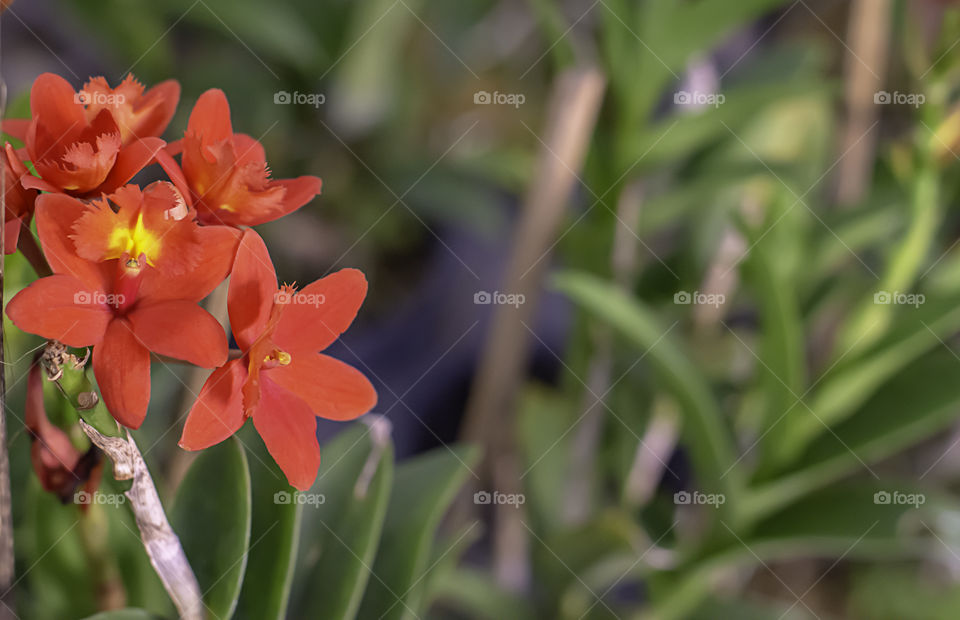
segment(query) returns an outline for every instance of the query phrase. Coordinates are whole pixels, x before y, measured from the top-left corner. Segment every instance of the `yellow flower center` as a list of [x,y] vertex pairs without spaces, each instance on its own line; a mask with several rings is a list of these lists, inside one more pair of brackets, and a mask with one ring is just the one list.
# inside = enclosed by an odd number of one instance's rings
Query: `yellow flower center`
[[291,355],[285,351],[275,350],[270,354],[264,357],[264,364],[274,363],[278,365],[285,366],[291,362]]
[[154,265],[154,260],[159,256],[161,248],[161,240],[151,231],[144,226],[142,213],[137,216],[136,224],[132,227],[122,225],[115,227],[111,233],[108,244],[108,254],[104,257],[108,259],[121,258],[126,254],[128,258],[128,264],[138,263],[140,256],[144,256],[148,264]]

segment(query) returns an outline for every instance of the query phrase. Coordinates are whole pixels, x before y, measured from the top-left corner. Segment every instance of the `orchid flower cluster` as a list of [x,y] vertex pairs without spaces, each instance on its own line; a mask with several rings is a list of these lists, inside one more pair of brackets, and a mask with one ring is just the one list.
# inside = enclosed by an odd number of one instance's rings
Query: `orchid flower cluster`
[[[78,92],[62,77],[43,73],[31,86],[30,119],[4,120],[3,131],[25,144],[20,150],[7,143],[0,157],[5,177],[4,243],[8,254],[25,243],[33,218],[51,276],[41,277],[13,297],[6,310],[11,321],[22,330],[74,348],[91,348],[93,371],[105,406],[118,423],[134,430],[142,425],[149,405],[151,354],[214,369],[191,408],[179,444],[185,450],[201,450],[231,437],[249,418],[292,486],[304,491],[314,483],[320,462],[315,416],[346,421],[368,412],[376,403],[376,392],[365,376],[353,367],[321,353],[349,327],[366,296],[367,282],[361,271],[345,268],[299,289],[279,283],[265,243],[252,227],[294,212],[320,194],[321,180],[313,176],[272,180],[261,143],[232,129],[228,102],[222,90],[210,89],[197,99],[182,139],[168,143],[160,138],[174,115],[181,93],[177,81],[166,81],[147,90],[130,75],[113,89],[103,77],[93,78]],[[231,355],[225,329],[199,303],[228,278],[228,323],[239,352]],[[143,187],[129,183],[142,169],[158,164],[168,178]]]

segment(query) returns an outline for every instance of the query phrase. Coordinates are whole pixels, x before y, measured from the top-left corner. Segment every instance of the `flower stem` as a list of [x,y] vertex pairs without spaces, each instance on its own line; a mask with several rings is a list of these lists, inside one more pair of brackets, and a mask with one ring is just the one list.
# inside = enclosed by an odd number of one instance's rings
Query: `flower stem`
[[183,620],[204,620],[204,608],[200,588],[177,536],[170,526],[162,507],[156,488],[141,454],[128,430],[126,438],[108,437],[100,433],[81,419],[79,424],[91,441],[107,454],[114,464],[114,477],[119,480],[133,480],[132,487],[124,494],[128,499],[150,561],[175,605]]
[[17,247],[28,261],[34,269],[38,277],[45,277],[53,274],[52,270],[43,253],[36,239],[29,229],[25,226],[19,237]]

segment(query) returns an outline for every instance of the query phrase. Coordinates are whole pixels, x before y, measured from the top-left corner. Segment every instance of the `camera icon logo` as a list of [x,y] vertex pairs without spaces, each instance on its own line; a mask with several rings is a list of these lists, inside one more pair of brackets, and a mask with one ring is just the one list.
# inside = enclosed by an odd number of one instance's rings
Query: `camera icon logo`
[[874,494],[874,503],[880,505],[889,505],[891,502],[891,494],[887,491],[879,491]]
[[892,300],[892,294],[888,291],[879,291],[874,294],[874,303],[877,304],[886,305],[890,304]]
[[293,297],[289,291],[283,290],[279,290],[275,295],[275,304],[282,305],[290,304],[293,301]]
[[482,91],[477,91],[474,95],[474,104],[484,105],[491,104],[492,100],[491,94],[487,91],[480,90]]
[[874,96],[874,104],[887,104],[891,103],[892,98],[890,93],[886,91],[877,91]]
[[692,101],[692,94],[686,91],[682,90],[674,93],[674,104],[679,105],[689,105]]
[[85,491],[77,491],[74,496],[74,503],[81,505],[87,505],[91,504],[93,500],[92,496],[89,492]]
[[688,305],[692,302],[692,297],[690,293],[686,291],[680,291],[674,294],[674,303],[681,305]]
[[291,504],[292,497],[290,492],[285,491],[279,491],[274,494],[274,503],[278,505],[286,505]]
[[78,305],[84,305],[93,303],[92,297],[90,293],[86,291],[79,291],[74,294],[74,303]]
[[691,504],[692,497],[690,493],[686,491],[681,491],[674,494],[674,503],[678,505],[687,505]]
[[487,491],[479,491],[474,494],[474,503],[478,505],[486,505],[491,504],[492,498],[491,493]]
[[290,93],[286,91],[281,90],[274,94],[274,104],[283,105],[290,104],[292,101],[292,97]]
[[485,291],[479,291],[474,294],[474,303],[477,305],[488,305],[492,303],[492,297],[490,293]]

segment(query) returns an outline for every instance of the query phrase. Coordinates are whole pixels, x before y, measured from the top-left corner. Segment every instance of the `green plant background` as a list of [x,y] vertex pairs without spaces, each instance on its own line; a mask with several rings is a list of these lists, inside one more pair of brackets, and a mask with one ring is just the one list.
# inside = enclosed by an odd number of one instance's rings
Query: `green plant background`
[[[454,222],[493,238],[511,234],[498,202],[523,195],[532,177],[550,85],[563,69],[589,61],[604,71],[608,85],[574,204],[555,250],[562,264],[544,285],[571,300],[576,313],[558,385],[526,384],[514,419],[522,466],[532,583],[522,594],[496,580],[488,565],[490,519],[466,520],[451,510],[481,456],[476,446],[453,445],[396,463],[388,442],[361,493],[356,483],[375,446],[364,424],[353,425],[324,445],[320,477],[310,493],[324,495],[322,505],[277,505],[273,494],[290,490],[252,433],[201,454],[179,482],[168,472],[178,431],[169,433],[178,377],[156,373],[149,422],[137,434],[215,617],[264,618],[611,618],[954,618],[960,610],[955,440],[960,411],[960,253],[957,249],[957,137],[948,129],[960,85],[960,10],[945,6],[931,29],[906,2],[893,2],[886,90],[925,94],[923,106],[884,106],[876,128],[872,182],[853,205],[832,198],[843,112],[846,3],[769,0],[602,0],[598,3],[393,0],[179,1],[82,0],[53,4],[118,73],[130,65],[145,84],[176,76],[185,91],[174,127],[183,128],[190,101],[212,84],[226,90],[236,126],[263,140],[275,172],[323,172],[324,203],[262,229],[278,256],[304,282],[344,255],[371,275],[370,313],[385,316],[418,276],[418,250],[431,235],[421,222]],[[26,618],[79,618],[97,613],[106,586],[121,584],[129,611],[100,613],[97,618],[171,617],[173,609],[143,554],[127,509],[94,505],[86,516],[42,492],[29,470],[28,441],[11,415],[19,613]],[[600,332],[611,337],[612,374],[584,519],[572,524],[563,514],[577,427]],[[692,112],[670,104],[679,76],[737,36],[748,38],[721,84],[724,103]],[[662,414],[678,423],[678,447],[651,496],[636,502],[627,489],[652,421]],[[617,281],[611,263],[620,200],[638,186],[644,190],[640,218],[628,226],[640,247],[629,281]],[[699,322],[697,306],[674,303],[676,293],[698,291],[717,267],[733,280],[719,318]],[[22,378],[36,341],[5,323],[11,412],[22,411]],[[323,109],[273,104],[280,89],[328,94]],[[522,107],[472,105],[477,90],[524,93]],[[28,265],[17,255],[7,259],[6,300],[31,279]],[[675,491],[723,496],[720,506],[677,506]],[[874,303],[879,291],[924,295],[918,306]],[[922,493],[923,506],[877,503],[883,493]],[[67,427],[76,418],[50,391],[50,412]],[[731,236],[744,244],[731,263],[717,258]],[[10,92],[9,115],[26,110],[25,93]],[[476,120],[480,125],[448,155],[445,151]],[[105,492],[119,487],[105,474]]]

